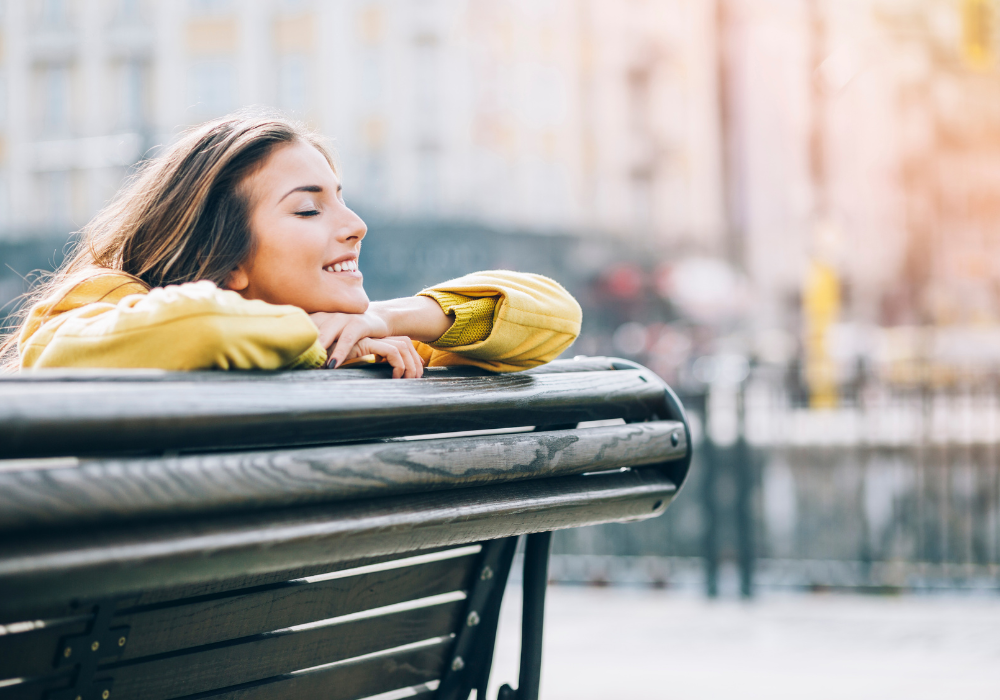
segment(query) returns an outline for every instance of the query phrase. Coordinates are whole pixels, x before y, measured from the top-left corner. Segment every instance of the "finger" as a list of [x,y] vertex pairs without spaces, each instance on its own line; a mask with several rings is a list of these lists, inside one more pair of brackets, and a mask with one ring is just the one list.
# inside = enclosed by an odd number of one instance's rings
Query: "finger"
[[391,342],[388,342],[384,341],[375,341],[371,343],[371,348],[377,348],[377,352],[383,355],[393,369],[392,378],[397,379],[404,377],[406,372],[406,366],[399,347]]
[[398,348],[405,367],[404,378],[416,378],[418,375],[417,364],[414,360],[412,355],[408,350],[407,346],[412,347],[412,345],[407,338],[396,337],[391,339],[394,346]]
[[411,340],[407,338],[405,345],[407,351],[413,359],[416,370],[415,378],[419,378],[422,377],[424,373],[424,368],[423,361],[413,344]]
[[348,355],[354,347],[361,340],[363,332],[358,324],[348,322],[341,331],[335,341],[335,345],[329,355],[328,364],[333,367],[337,366],[347,359]]
[[318,326],[319,330],[319,340],[324,348],[330,349],[336,343],[344,328],[349,322],[349,316],[338,314],[324,314],[325,318],[323,318]]
[[422,360],[416,351],[410,338],[403,336],[392,338],[398,347],[399,347],[407,367],[406,377],[411,378],[420,378],[423,373],[423,367]]
[[416,350],[411,339],[404,336],[392,338],[400,349],[405,361],[407,365],[407,377],[412,378],[418,378],[422,377],[424,368],[422,359]]

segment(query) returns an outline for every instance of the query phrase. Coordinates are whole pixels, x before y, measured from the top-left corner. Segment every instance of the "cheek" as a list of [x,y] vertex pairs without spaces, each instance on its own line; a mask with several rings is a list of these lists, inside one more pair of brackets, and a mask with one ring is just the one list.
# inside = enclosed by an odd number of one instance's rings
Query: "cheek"
[[316,275],[321,271],[322,263],[323,247],[309,231],[303,231],[301,226],[295,226],[293,222],[262,228],[259,234],[255,234],[256,248],[252,273],[273,283],[277,282],[292,283],[306,274]]

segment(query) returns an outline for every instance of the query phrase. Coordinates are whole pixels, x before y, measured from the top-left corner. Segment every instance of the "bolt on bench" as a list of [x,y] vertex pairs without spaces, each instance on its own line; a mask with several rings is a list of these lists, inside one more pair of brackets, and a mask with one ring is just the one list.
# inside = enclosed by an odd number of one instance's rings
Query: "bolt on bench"
[[579,358],[516,374],[494,375],[470,368],[431,369],[422,380],[386,380],[384,368],[272,373],[170,373],[155,371],[48,371],[0,377],[0,700],[195,700],[356,699],[407,688],[417,697],[465,700],[473,689],[484,699],[493,655],[499,610],[518,536],[526,535],[521,667],[517,691],[505,685],[500,698],[537,699],[549,538],[552,529],[644,519],[662,514],[686,478],[692,445],[680,403],[661,379],[640,365],[610,358]]

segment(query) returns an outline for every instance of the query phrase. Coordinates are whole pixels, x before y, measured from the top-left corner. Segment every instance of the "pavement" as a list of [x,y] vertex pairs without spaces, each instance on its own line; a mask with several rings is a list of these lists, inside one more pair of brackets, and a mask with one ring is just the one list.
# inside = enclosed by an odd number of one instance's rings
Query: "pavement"
[[[741,700],[941,700],[951,698],[970,700],[1000,699],[1000,596],[909,595],[882,597],[841,594],[763,594],[750,603],[737,600],[709,601],[692,592],[627,588],[591,588],[554,585],[548,589],[541,700],[595,700],[640,699],[707,700],[737,698]],[[519,649],[520,589],[512,584],[505,597],[489,699],[494,700],[500,683],[516,684]]]

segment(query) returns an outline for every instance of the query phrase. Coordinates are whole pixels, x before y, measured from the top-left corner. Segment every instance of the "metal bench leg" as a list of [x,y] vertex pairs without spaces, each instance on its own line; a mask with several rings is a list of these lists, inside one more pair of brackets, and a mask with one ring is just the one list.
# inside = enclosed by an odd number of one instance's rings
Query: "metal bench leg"
[[514,690],[507,685],[502,686],[498,695],[499,700],[538,700],[540,681],[545,597],[547,585],[551,531],[527,535],[524,560],[522,617],[521,630],[522,635],[518,689]]

